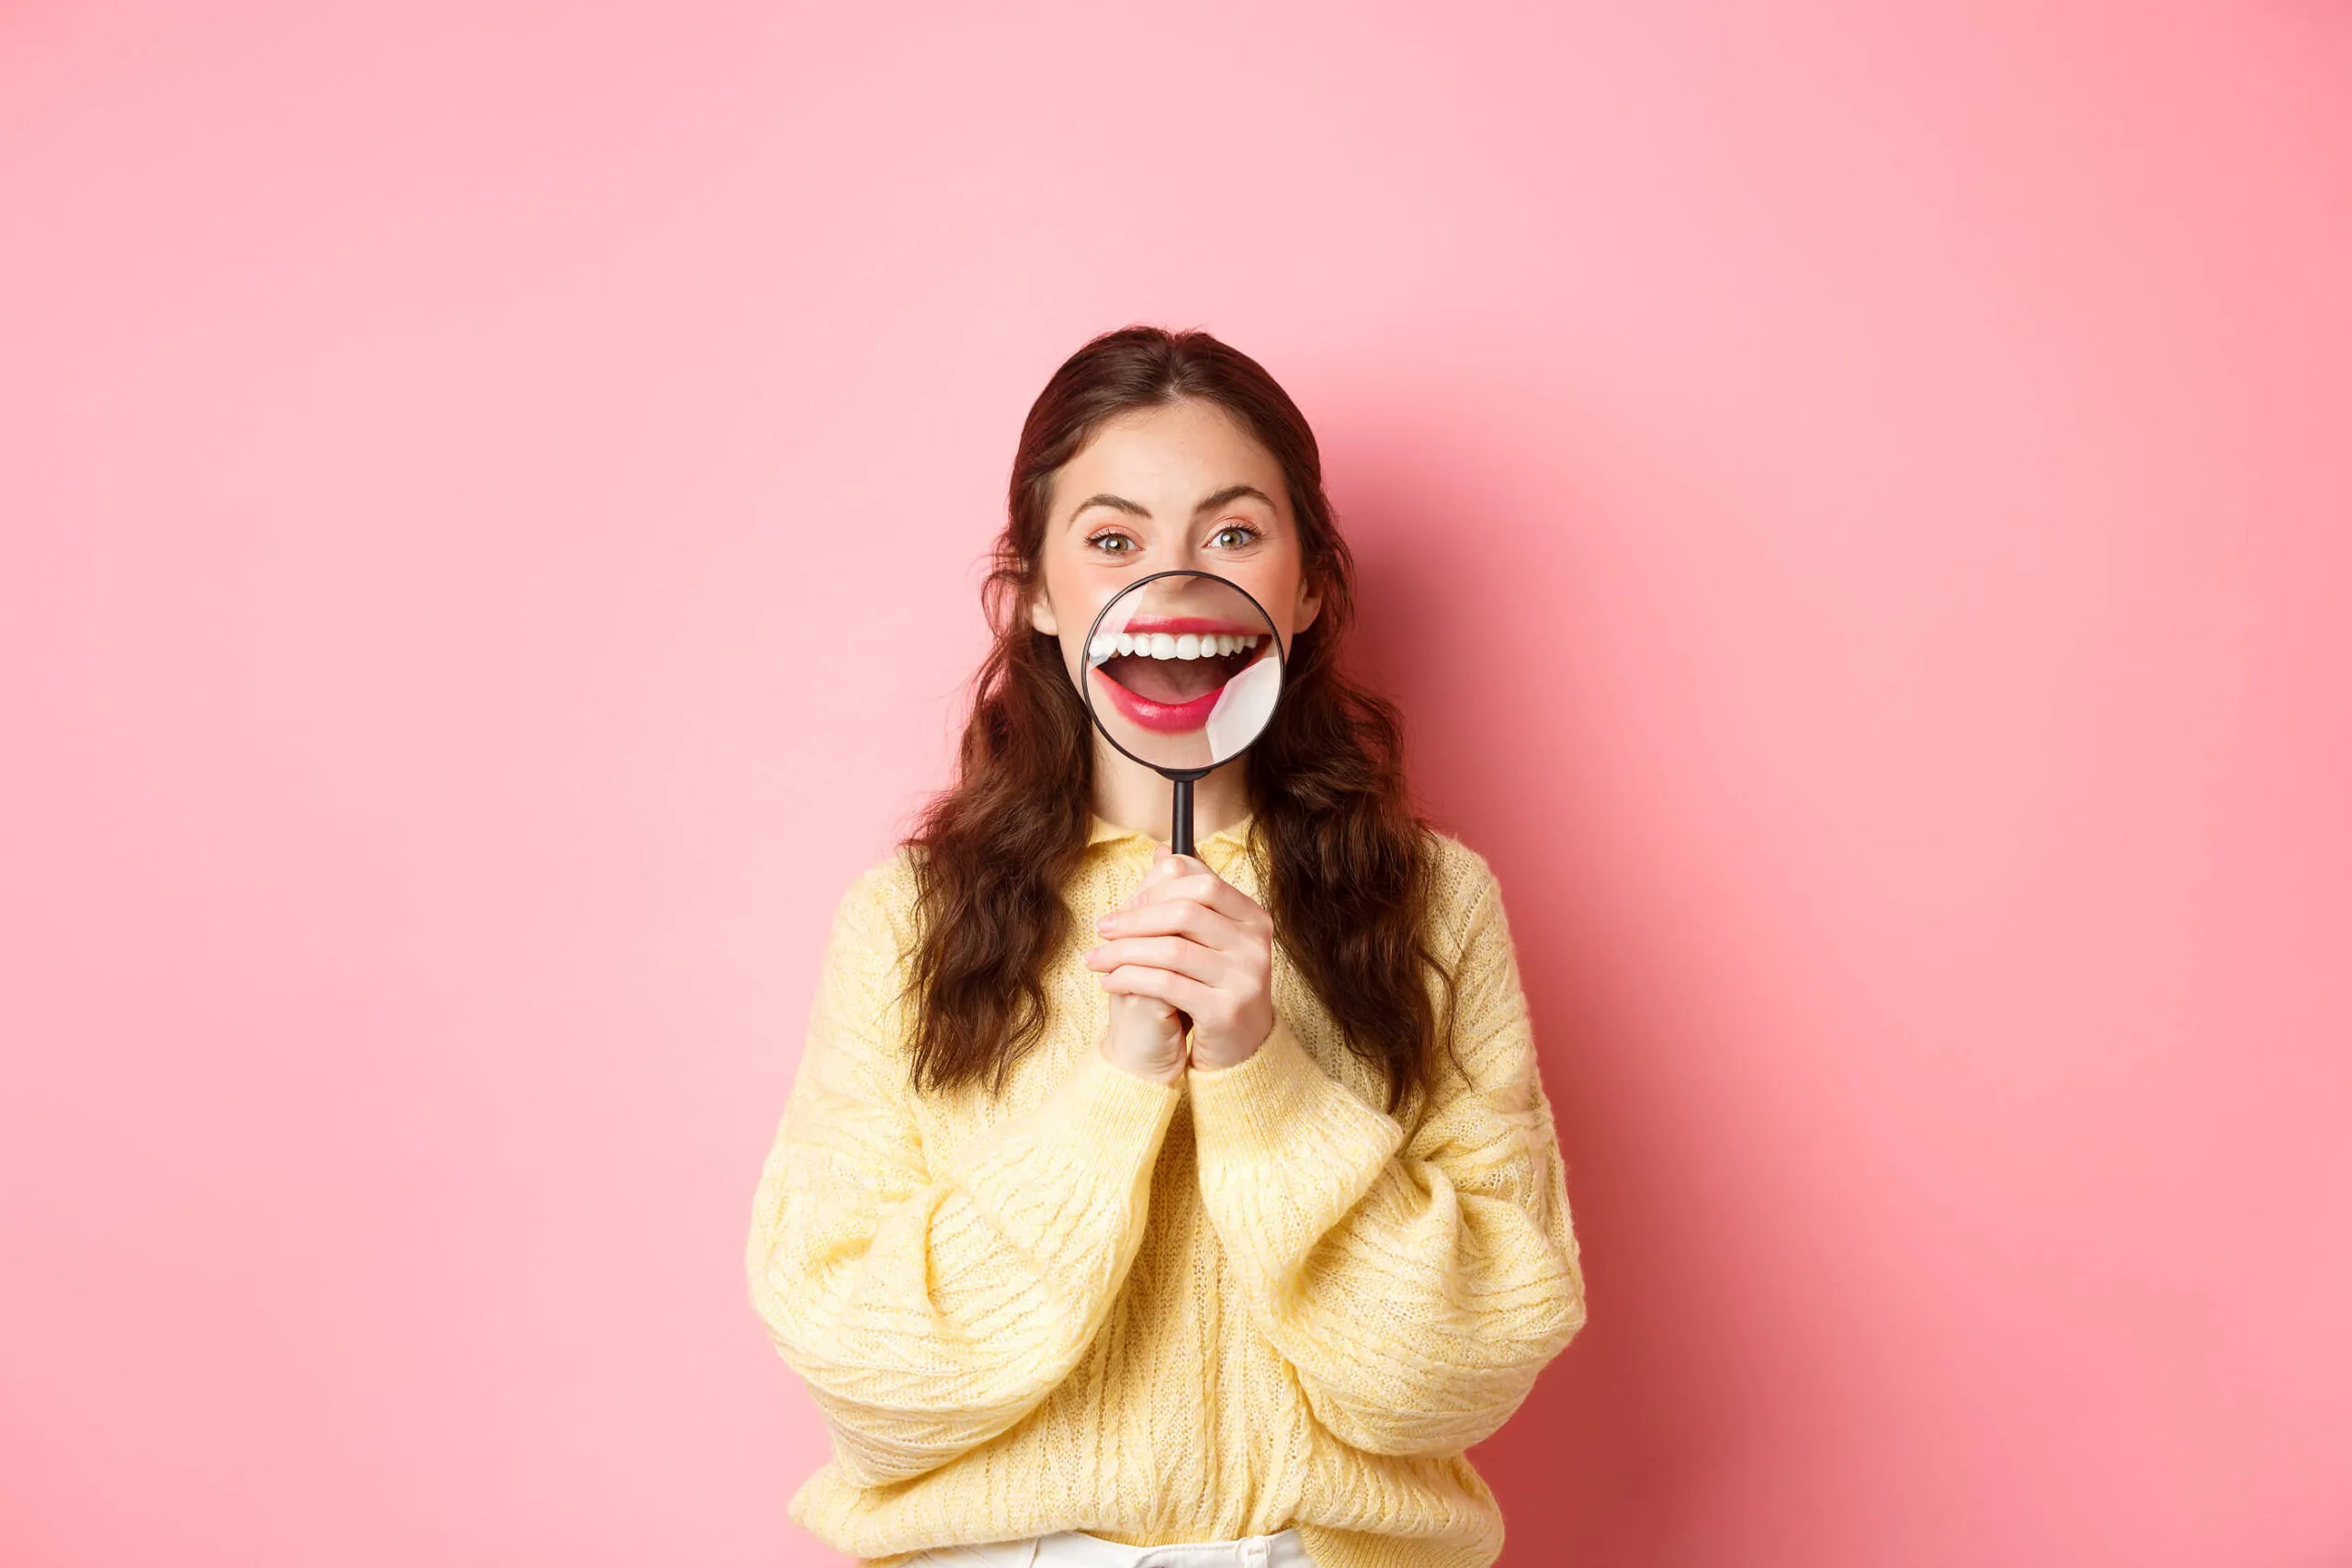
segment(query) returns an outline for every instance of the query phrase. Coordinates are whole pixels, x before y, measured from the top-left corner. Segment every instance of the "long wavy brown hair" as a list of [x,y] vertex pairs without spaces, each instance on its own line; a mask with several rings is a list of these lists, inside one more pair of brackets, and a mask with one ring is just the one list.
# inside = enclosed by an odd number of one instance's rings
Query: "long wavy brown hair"
[[996,637],[974,680],[956,781],[931,801],[907,840],[917,882],[917,943],[907,982],[917,1021],[910,1075],[919,1091],[984,1082],[1000,1091],[1006,1070],[1044,1032],[1048,1008],[1044,969],[1065,940],[1072,918],[1062,891],[1085,852],[1092,795],[1093,748],[1090,722],[1054,637],[1032,629],[1023,612],[1039,581],[1040,557],[1055,477],[1108,419],[1131,411],[1198,398],[1233,414],[1280,463],[1303,548],[1305,574],[1322,597],[1319,616],[1294,638],[1273,720],[1245,761],[1253,822],[1276,940],[1342,1031],[1348,1048],[1384,1071],[1391,1111],[1432,1086],[1441,1041],[1450,1046],[1453,981],[1428,942],[1434,842],[1407,788],[1398,710],[1343,673],[1339,658],[1352,610],[1352,560],[1323,489],[1318,446],[1301,411],[1259,363],[1205,333],[1134,326],[1095,337],[1057,369],[1025,419],[1012,470],[1007,525],[996,542],[982,599]]

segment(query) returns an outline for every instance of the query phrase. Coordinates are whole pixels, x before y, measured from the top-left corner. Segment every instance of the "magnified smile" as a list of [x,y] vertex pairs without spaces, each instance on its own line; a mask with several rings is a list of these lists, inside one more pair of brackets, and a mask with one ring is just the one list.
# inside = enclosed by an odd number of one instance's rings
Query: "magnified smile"
[[1143,728],[1163,733],[1200,729],[1207,721],[1227,682],[1265,655],[1271,641],[1261,624],[1256,630],[1228,621],[1199,617],[1136,616],[1119,633],[1098,633],[1087,651],[1106,693],[1125,717]]

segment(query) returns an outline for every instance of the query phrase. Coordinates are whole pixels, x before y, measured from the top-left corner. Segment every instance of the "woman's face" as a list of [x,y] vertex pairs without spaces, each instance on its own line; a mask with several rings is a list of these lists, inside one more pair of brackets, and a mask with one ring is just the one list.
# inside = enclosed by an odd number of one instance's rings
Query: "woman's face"
[[1272,455],[1217,404],[1184,399],[1110,420],[1056,475],[1040,551],[1041,587],[1028,607],[1034,629],[1057,637],[1072,681],[1080,681],[1086,637],[1099,612],[1126,584],[1152,573],[1182,569],[1214,573],[1244,588],[1271,616],[1284,649],[1315,620],[1320,603],[1304,573],[1303,552],[1282,468]]

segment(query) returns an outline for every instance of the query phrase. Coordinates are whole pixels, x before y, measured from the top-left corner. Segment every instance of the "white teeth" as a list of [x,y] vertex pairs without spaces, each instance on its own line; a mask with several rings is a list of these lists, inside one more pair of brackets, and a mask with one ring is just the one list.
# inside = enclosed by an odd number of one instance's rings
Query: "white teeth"
[[1089,648],[1093,659],[1100,660],[1114,655],[1185,660],[1250,652],[1261,641],[1261,637],[1234,634],[1119,633],[1100,635]]
[[1115,634],[1102,634],[1095,637],[1090,646],[1090,662],[1100,663],[1117,651]]

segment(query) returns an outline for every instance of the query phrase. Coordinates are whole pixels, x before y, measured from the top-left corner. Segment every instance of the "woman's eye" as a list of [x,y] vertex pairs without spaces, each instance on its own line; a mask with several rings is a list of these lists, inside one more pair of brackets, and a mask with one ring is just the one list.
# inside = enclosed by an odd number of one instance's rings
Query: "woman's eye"
[[1219,529],[1211,541],[1212,545],[1220,544],[1227,548],[1239,548],[1260,537],[1257,530],[1242,525],[1228,525]]
[[1106,553],[1127,553],[1132,549],[1134,542],[1128,536],[1115,534],[1104,534],[1091,536],[1088,543]]

